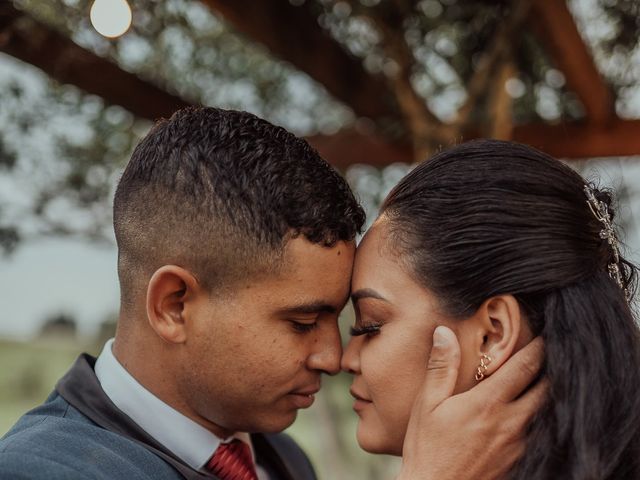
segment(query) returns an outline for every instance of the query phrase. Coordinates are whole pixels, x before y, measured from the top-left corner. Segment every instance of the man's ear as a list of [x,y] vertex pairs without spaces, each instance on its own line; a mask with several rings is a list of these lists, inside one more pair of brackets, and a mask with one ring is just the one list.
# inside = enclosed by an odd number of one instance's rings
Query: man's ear
[[511,295],[498,295],[485,301],[476,314],[476,320],[480,327],[479,332],[481,337],[478,342],[477,361],[480,367],[480,360],[485,355],[491,358],[490,362],[485,358],[484,362],[487,367],[483,372],[486,376],[494,372],[516,351],[524,319],[517,300]]
[[148,321],[152,329],[164,340],[171,343],[183,343],[186,339],[186,335],[184,311],[185,302],[192,300],[199,288],[196,278],[186,269],[173,265],[165,265],[155,271],[150,280],[147,288],[146,309]]

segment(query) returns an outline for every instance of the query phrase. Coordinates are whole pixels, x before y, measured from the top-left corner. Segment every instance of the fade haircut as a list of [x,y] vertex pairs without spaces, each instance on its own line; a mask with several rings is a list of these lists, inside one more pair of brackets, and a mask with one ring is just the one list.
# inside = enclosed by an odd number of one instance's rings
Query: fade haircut
[[228,287],[240,279],[271,272],[279,268],[287,241],[301,235],[313,243],[330,247],[339,241],[351,241],[363,226],[365,215],[344,179],[302,139],[249,113],[208,107],[181,109],[168,120],[160,120],[135,149],[118,185],[114,200],[114,227],[119,254],[118,267],[123,304],[129,304],[145,283],[140,278],[148,279],[161,265],[174,264],[190,270],[205,288]]

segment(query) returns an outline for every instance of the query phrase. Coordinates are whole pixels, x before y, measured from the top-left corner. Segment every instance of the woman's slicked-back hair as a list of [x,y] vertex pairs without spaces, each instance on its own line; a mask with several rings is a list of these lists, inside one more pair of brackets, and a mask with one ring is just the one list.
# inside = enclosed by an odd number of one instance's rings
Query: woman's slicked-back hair
[[[523,480],[565,479],[570,480],[623,479],[640,478],[640,336],[623,291],[608,275],[608,265],[614,261],[611,246],[599,236],[603,226],[590,210],[584,190],[585,180],[566,165],[530,147],[510,142],[486,140],[465,143],[439,154],[411,171],[388,196],[380,212],[387,217],[391,243],[417,281],[435,293],[444,312],[462,319],[474,313],[485,300],[498,294],[512,294],[519,302],[534,333],[545,338],[545,374],[550,382],[549,400],[530,426],[527,450],[509,478]],[[625,287],[634,292],[635,267],[621,257],[620,261]],[[593,187],[597,199],[606,203],[613,217],[612,195]]]
[[137,280],[141,275],[147,278],[160,266],[173,263],[188,268],[208,287],[227,287],[239,279],[274,271],[279,265],[287,240],[300,235],[314,243],[329,246],[339,241],[352,241],[361,228],[366,217],[344,179],[304,140],[250,113],[206,107],[179,110],[169,119],[158,122],[136,148],[119,182],[114,199],[114,226],[119,252],[119,273],[124,304],[129,303],[137,288],[144,283]]

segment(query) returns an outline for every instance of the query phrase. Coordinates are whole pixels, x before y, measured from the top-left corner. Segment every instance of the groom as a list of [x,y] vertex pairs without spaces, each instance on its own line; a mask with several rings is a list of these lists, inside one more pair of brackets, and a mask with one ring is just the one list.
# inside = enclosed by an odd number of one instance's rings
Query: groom
[[[118,271],[121,290],[120,314],[115,340],[108,341],[98,359],[82,354],[45,403],[24,416],[0,442],[0,479],[154,479],[291,480],[316,478],[310,463],[298,446],[281,432],[295,420],[297,410],[312,405],[323,375],[339,372],[341,348],[337,319],[348,298],[356,235],[364,224],[364,214],[344,180],[301,139],[250,114],[209,108],[186,109],[157,124],[136,148],[117,187],[114,202],[114,226],[118,248]],[[454,479],[496,478],[505,473],[519,452],[525,425],[540,399],[529,393],[512,403],[535,377],[542,357],[539,343],[522,351],[507,367],[480,386],[493,392],[472,392],[449,398],[456,374],[457,344],[450,331],[438,330],[431,360],[426,368],[429,387],[417,403],[408,434],[400,479]],[[494,409],[498,403],[511,408]]]

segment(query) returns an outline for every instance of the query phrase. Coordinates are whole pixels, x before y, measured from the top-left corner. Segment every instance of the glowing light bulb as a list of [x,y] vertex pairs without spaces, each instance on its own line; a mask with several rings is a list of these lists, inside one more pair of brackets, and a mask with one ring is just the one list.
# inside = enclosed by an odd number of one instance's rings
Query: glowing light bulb
[[126,0],[95,0],[90,11],[90,19],[93,26],[98,33],[108,38],[115,38],[124,34],[131,25],[132,15],[131,9]]

